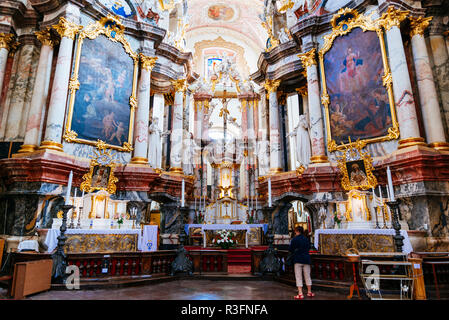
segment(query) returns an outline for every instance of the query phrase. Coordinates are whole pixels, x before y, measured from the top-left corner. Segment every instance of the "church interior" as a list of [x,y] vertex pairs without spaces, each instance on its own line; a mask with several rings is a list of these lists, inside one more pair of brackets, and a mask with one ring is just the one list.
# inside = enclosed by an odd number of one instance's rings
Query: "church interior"
[[[1,0],[0,5],[0,299],[83,299],[92,292],[101,292],[99,300],[125,287],[128,293],[116,294],[121,299],[195,299],[210,291],[210,281],[220,281],[239,289],[239,282],[259,287],[236,296],[226,292],[208,299],[292,299],[296,289],[294,269],[288,261],[289,247],[296,227],[301,226],[310,241],[311,276],[318,299],[366,299],[449,300],[449,2],[441,0],[35,0]],[[198,296],[180,295],[178,283],[198,289]],[[377,270],[378,278],[370,282],[371,270]],[[166,289],[177,295],[155,294]]]

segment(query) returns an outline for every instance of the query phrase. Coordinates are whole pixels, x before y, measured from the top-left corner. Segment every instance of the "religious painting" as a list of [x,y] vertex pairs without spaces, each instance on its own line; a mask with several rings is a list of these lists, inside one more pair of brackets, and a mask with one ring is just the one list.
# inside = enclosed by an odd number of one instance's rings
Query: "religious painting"
[[[94,27],[85,29],[80,35],[78,43],[76,60],[70,88],[71,92],[66,130],[64,137],[66,141],[84,143],[95,145],[99,139],[106,143],[108,147],[124,151],[131,151],[131,136],[133,124],[136,90],[137,55],[133,53],[123,35],[123,30],[117,27],[116,21],[110,21],[102,20],[102,28]],[[78,87],[72,84],[78,80]]]
[[349,142],[342,151],[344,155],[338,156],[337,166],[342,177],[341,184],[343,189],[347,191],[358,190],[367,190],[377,186],[377,180],[373,173],[374,170],[372,158],[368,152],[361,150],[366,146],[366,142],[359,140],[355,142]]
[[96,165],[98,166],[94,166],[93,172],[92,183],[92,187],[97,188],[102,188],[106,189],[108,184],[109,178],[111,172],[111,168],[112,167]]
[[356,187],[362,185],[367,184],[367,176],[366,171],[363,160],[354,160],[356,161],[352,161],[346,162],[346,166],[351,186]]
[[[328,137],[328,147],[329,151],[341,150],[341,145],[349,143],[349,138],[355,141],[359,139],[370,143],[393,139],[397,139],[399,135],[390,83],[385,81],[390,74],[388,63],[386,59],[382,33],[378,34],[370,18],[357,14],[354,10],[346,9],[346,11],[333,17],[332,23],[335,27],[332,34],[325,36],[325,44],[319,53],[323,87],[322,102],[325,106]],[[372,26],[367,30],[362,30],[366,26]]]
[[118,16],[125,18],[132,18],[134,17],[136,12],[134,8],[130,2],[130,0],[100,0],[101,5],[102,4],[108,9]]
[[222,58],[214,56],[215,57],[208,57],[206,61],[206,78],[209,79],[212,75],[216,73],[216,67],[220,65],[222,62]]
[[208,8],[208,14],[209,18],[210,18],[217,21],[228,21],[232,19],[234,15],[234,9],[225,5],[221,4],[216,4],[218,5],[213,5]]

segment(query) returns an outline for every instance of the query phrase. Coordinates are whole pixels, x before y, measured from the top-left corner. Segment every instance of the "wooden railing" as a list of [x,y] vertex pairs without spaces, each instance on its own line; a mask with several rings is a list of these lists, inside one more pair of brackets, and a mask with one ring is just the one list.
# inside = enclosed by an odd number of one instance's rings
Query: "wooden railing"
[[154,275],[166,275],[170,273],[171,269],[171,264],[176,255],[176,250],[165,250],[167,251],[141,252],[103,253],[105,254],[97,253],[67,254],[67,265],[76,265],[79,269],[81,279],[86,278],[116,277],[121,276]]
[[214,273],[227,274],[228,270],[227,254],[227,250],[190,250],[189,254],[192,259],[194,268],[194,273],[200,273],[198,274],[209,273]]

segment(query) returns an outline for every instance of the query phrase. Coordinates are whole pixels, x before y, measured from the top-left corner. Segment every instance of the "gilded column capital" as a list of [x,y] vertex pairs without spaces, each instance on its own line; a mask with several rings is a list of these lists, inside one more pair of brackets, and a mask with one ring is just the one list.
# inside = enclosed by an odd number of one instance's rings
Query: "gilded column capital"
[[12,47],[11,46],[14,42],[14,35],[9,33],[0,33],[0,48],[4,48],[8,50]]
[[264,86],[268,93],[269,94],[276,91],[280,84],[281,80],[274,80],[266,79]]
[[175,92],[185,92],[187,88],[186,83],[186,79],[179,79],[177,80],[171,80],[171,82],[175,90]]
[[37,38],[42,44],[47,46],[54,47],[58,42],[58,40],[54,39],[51,34],[50,29],[51,28],[47,28],[45,29],[40,31],[36,31],[35,34]]
[[387,11],[382,16],[379,21],[380,25],[384,27],[386,31],[390,30],[393,26],[399,27],[402,21],[406,19],[409,14],[409,11],[403,11],[396,9],[392,6],[390,6]]
[[316,48],[314,48],[309,51],[305,53],[299,54],[298,55],[299,59],[300,58],[303,65],[305,69],[312,65],[316,65],[317,63],[315,56],[316,58]]
[[66,37],[71,39],[74,40],[76,35],[83,27],[67,20],[63,17],[61,17],[58,24],[52,26],[58,33],[61,37]]
[[416,35],[424,35],[424,33],[425,29],[429,26],[430,22],[433,18],[434,17],[409,17],[410,23],[411,30],[410,35],[412,37]]
[[151,71],[154,67],[156,63],[157,57],[151,57],[147,56],[142,53],[140,53],[139,56],[141,63],[142,68],[148,71]]
[[308,90],[307,85],[305,85],[303,86],[295,89],[298,94],[302,96],[307,96],[308,94]]

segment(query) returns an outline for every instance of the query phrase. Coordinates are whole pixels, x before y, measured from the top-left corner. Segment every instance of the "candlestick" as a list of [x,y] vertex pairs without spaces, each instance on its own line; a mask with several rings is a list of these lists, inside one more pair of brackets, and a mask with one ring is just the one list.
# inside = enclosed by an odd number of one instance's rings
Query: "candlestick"
[[185,181],[183,178],[182,183],[182,192],[181,190],[182,195],[181,202],[181,206],[184,207],[185,203]]
[[390,193],[391,198],[390,201],[395,201],[394,191],[393,186],[392,180],[391,171],[388,165],[387,170],[388,186]]
[[271,178],[269,178],[268,181],[268,197],[269,207],[273,206],[272,205],[272,201],[271,186]]
[[70,203],[70,194],[72,183],[73,175],[73,171],[71,171],[69,175],[69,178],[67,188],[65,200],[65,205],[69,205]]

